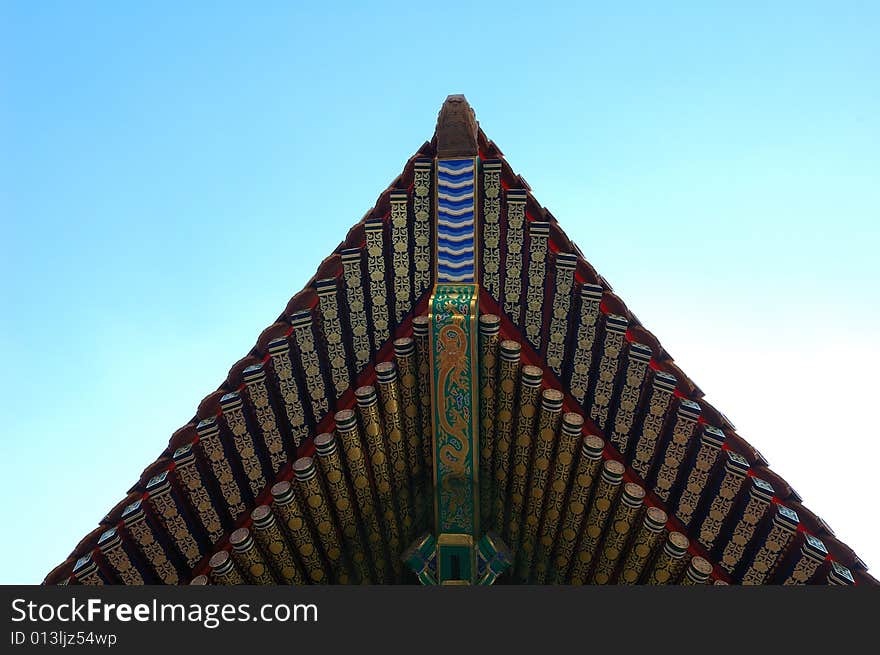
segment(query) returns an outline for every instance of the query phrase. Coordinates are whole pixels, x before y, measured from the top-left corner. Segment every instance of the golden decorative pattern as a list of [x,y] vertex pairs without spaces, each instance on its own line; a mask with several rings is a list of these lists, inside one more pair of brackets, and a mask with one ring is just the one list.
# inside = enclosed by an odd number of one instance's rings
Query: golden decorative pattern
[[618,400],[612,426],[611,441],[622,455],[626,454],[629,448],[629,441],[633,430],[633,426],[652,354],[651,349],[647,346],[631,341],[628,351],[627,365],[624,377],[624,383]]
[[581,452],[566,511],[558,537],[554,559],[554,576],[556,584],[563,584],[567,581],[570,565],[581,530],[594,482],[601,466],[604,441],[597,436],[589,435],[583,439]]
[[677,419],[658,470],[654,487],[654,492],[665,502],[670,501],[670,494],[678,476],[681,465],[684,460],[688,447],[695,432],[701,412],[700,405],[687,399],[681,399],[677,413]]
[[232,441],[248,480],[249,486],[254,498],[258,497],[261,491],[265,488],[267,481],[264,475],[262,465],[258,456],[254,440],[248,429],[243,410],[242,400],[238,392],[230,392],[221,397],[220,401],[222,416],[228,429],[232,435]]
[[771,528],[762,545],[757,551],[742,578],[742,585],[758,585],[765,584],[775,571],[780,559],[784,554],[792,542],[798,526],[799,518],[793,510],[778,504]]
[[408,195],[406,191],[393,191],[390,196],[391,208],[390,212],[392,263],[394,276],[395,308],[395,319],[397,324],[401,323],[412,307],[413,301],[409,267],[410,263],[407,212]]
[[165,584],[179,584],[179,579],[178,573],[161,543],[157,539],[151,527],[147,522],[142,506],[142,501],[136,501],[125,509],[122,517],[126,528],[146,559],[150,563],[159,579]]
[[752,537],[758,524],[764,517],[773,496],[773,487],[759,478],[751,477],[752,485],[750,489],[749,499],[730,537],[722,552],[719,563],[728,573],[732,573],[739,563]]
[[728,457],[725,467],[724,475],[700,528],[698,539],[707,551],[712,550],[725,520],[731,511],[734,502],[745,480],[749,467],[748,462],[740,454],[728,450]]
[[394,495],[397,501],[402,536],[407,542],[416,537],[412,532],[413,524],[409,483],[411,476],[409,470],[403,428],[400,392],[396,364],[392,362],[379,362],[375,367],[384,427],[384,433]]
[[214,554],[209,561],[211,576],[215,584],[230,586],[247,584],[245,580],[236,566],[232,557],[229,552],[225,550],[221,550]]
[[268,349],[276,382],[280,392],[295,448],[299,447],[309,437],[309,430],[301,397],[290,358],[288,342],[286,338],[280,338],[269,342]]
[[605,462],[589,511],[581,538],[576,550],[576,556],[574,560],[570,577],[570,583],[574,585],[581,585],[586,583],[591,566],[603,535],[621,484],[624,471],[624,466],[619,462],[610,460]]
[[[372,331],[373,351],[377,352],[390,337],[390,325],[385,263],[384,232],[384,224],[382,218],[375,218],[366,221],[364,227],[366,243],[367,267],[371,305],[370,315]],[[393,212],[396,205],[392,205]],[[403,207],[405,213],[405,203]]]
[[321,320],[321,330],[327,351],[332,381],[335,392],[335,398],[337,401],[350,386],[348,364],[349,359],[340,316],[337,294],[338,290],[336,277],[316,281],[315,288],[318,296]]
[[802,545],[799,559],[788,576],[783,583],[785,585],[805,585],[813,578],[819,568],[824,562],[828,554],[828,552],[823,542],[814,536],[804,532],[804,540]]
[[633,483],[626,483],[623,487],[620,500],[605,535],[591,579],[591,584],[608,584],[622,555],[628,539],[644,501],[645,491],[643,487]]
[[282,583],[293,585],[307,585],[307,580],[296,560],[281,530],[271,509],[268,505],[261,505],[251,513],[253,533],[259,546],[269,559],[276,575]]
[[496,442],[493,465],[493,476],[495,488],[495,497],[493,509],[493,525],[496,533],[502,533],[504,529],[509,474],[513,435],[515,392],[519,375],[521,346],[517,342],[506,340],[499,344],[500,358],[495,423],[495,438]]
[[413,328],[413,336],[416,346],[417,376],[420,405],[422,455],[426,471],[426,491],[430,491],[430,487],[433,479],[433,435],[431,406],[430,365],[430,351],[428,331],[429,320],[426,315],[414,317],[412,324]]
[[218,543],[224,534],[222,524],[196,465],[192,443],[175,450],[173,457],[175,466],[174,471],[181,486],[188,497],[190,506],[195,509],[196,513],[212,544]]
[[704,489],[706,489],[710,474],[718,460],[725,438],[724,432],[712,426],[705,426],[698,451],[678,501],[678,507],[675,513],[676,518],[686,526],[690,524]]
[[271,490],[273,509],[281,521],[291,544],[295,547],[301,558],[312,584],[325,584],[329,582],[329,574],[313,538],[294,487],[290,482],[282,481],[274,485]]
[[375,582],[382,585],[386,580],[387,562],[383,549],[382,534],[371,490],[368,470],[356,417],[354,411],[345,409],[335,415],[337,433],[341,442],[345,464],[350,476],[363,530],[366,536],[374,567]]
[[145,584],[142,576],[131,560],[123,545],[120,537],[116,528],[110,528],[100,536],[98,544],[101,551],[108,563],[112,566],[122,583],[126,585],[141,585]]
[[399,580],[402,570],[402,564],[399,557],[402,551],[400,524],[395,511],[394,496],[391,473],[381,424],[376,391],[372,386],[359,387],[355,392],[358,404],[358,409],[365,432],[365,438],[373,479],[381,510],[381,522],[390,557],[390,565],[395,577]]
[[247,396],[261,432],[264,445],[269,457],[272,470],[272,476],[276,475],[287,461],[287,456],[278,425],[278,419],[270,403],[268,390],[265,380],[266,376],[261,363],[246,368],[243,372],[243,376],[247,391]]
[[686,536],[678,532],[670,532],[663,548],[658,555],[645,584],[658,585],[674,584],[680,574],[685,562],[684,556],[690,543]]
[[414,167],[413,202],[414,218],[413,225],[413,238],[414,246],[413,251],[414,287],[415,297],[420,298],[431,286],[432,267],[431,262],[431,234],[432,230],[431,215],[432,199],[431,201],[432,160],[420,160],[415,162]]
[[316,423],[320,422],[329,410],[324,379],[320,366],[321,357],[317,349],[313,329],[311,311],[303,310],[292,315],[290,321],[293,331],[293,335],[299,351],[301,368],[305,378],[305,386],[309,395],[313,416]]
[[569,387],[571,395],[582,405],[585,400],[589,385],[593,359],[593,351],[603,291],[601,286],[590,284],[583,284],[580,293],[580,309],[573,356]]
[[492,505],[494,501],[493,486],[493,456],[495,449],[494,432],[499,346],[500,317],[490,314],[484,314],[479,316],[479,334],[480,396],[479,408],[480,414],[480,471],[479,475],[480,485],[480,525],[491,526]]
[[180,513],[176,503],[171,494],[171,485],[167,478],[168,474],[167,470],[149,481],[147,485],[148,500],[154,512],[159,518],[166,531],[171,537],[178,550],[191,568],[197,564],[202,556],[200,549],[183,517]]
[[481,271],[482,275],[482,286],[496,302],[500,300],[500,274],[501,262],[500,253],[501,231],[500,223],[501,203],[501,161],[493,160],[483,162],[482,166],[483,174],[483,250]]
[[76,562],[73,572],[76,579],[80,584],[90,586],[103,586],[104,582],[99,573],[98,567],[92,559],[90,552],[82,557]]
[[357,248],[341,250],[346,298],[346,304],[348,309],[349,325],[355,360],[355,376],[362,372],[369,362],[371,349],[361,268],[361,250]]
[[699,556],[695,556],[691,560],[679,584],[693,586],[706,584],[712,571],[712,564],[705,559]]
[[345,479],[345,474],[338,448],[336,436],[331,433],[324,433],[316,436],[314,442],[319,463],[331,501],[336,511],[343,540],[350,548],[351,559],[362,584],[369,584],[372,578],[367,560],[368,553],[359,531],[350,492]]
[[507,220],[504,293],[504,313],[517,327],[521,327],[523,254],[524,242],[524,229],[526,218],[526,202],[527,192],[523,190],[512,190],[507,190]]
[[664,511],[656,507],[649,507],[645,512],[641,525],[629,547],[617,581],[617,585],[632,585],[637,584],[652,554],[664,532],[664,527],[668,517]]
[[631,466],[644,480],[647,476],[654,458],[655,450],[669,410],[671,406],[677,381],[674,376],[661,371],[655,371],[647,411],[642,422],[641,433],[635,445]]
[[607,426],[609,412],[614,392],[628,325],[628,320],[622,316],[610,314],[605,316],[605,332],[601,358],[599,362],[590,415],[598,427],[604,431]]
[[555,285],[546,351],[546,362],[556,376],[561,378],[565,359],[565,348],[568,331],[568,325],[575,271],[577,263],[577,256],[572,253],[558,253],[556,257],[555,276]]
[[199,422],[196,429],[199,436],[198,445],[209,464],[228,508],[233,522],[237,520],[246,510],[242,497],[242,492],[232,471],[220,440],[219,428],[215,419],[211,417]]
[[413,533],[421,534],[428,525],[427,515],[428,505],[425,494],[425,468],[422,461],[423,453],[420,435],[421,427],[419,412],[418,384],[414,341],[409,336],[394,340],[393,344],[399,376],[403,427],[408,465],[410,471],[413,496]]
[[325,498],[325,492],[317,475],[317,469],[312,458],[304,457],[297,460],[293,466],[295,477],[299,485],[301,496],[309,513],[326,557],[329,563],[335,582],[347,585],[350,581],[350,575],[338,530],[336,526]]
[[526,295],[524,329],[527,338],[537,352],[542,349],[542,336],[544,309],[545,285],[549,232],[549,223],[534,221],[529,224],[529,263],[527,277],[528,281]]
[[547,495],[535,566],[535,582],[542,585],[546,583],[552,550],[556,539],[563,513],[565,496],[577,451],[584,420],[581,415],[574,413],[567,413],[562,416],[562,424],[558,439],[558,443],[549,485],[547,489]]
[[247,528],[239,528],[230,535],[230,543],[232,547],[232,554],[238,569],[242,572],[243,576],[250,584],[263,585],[275,585],[276,581],[269,566],[268,566],[253,537]]
[[547,389],[543,391],[536,438],[533,449],[531,471],[520,548],[516,562],[516,572],[519,580],[525,583],[529,581],[535,557],[539,527],[541,521],[550,472],[557,432],[560,425],[563,395],[559,390]]
[[538,399],[543,373],[539,367],[528,365],[522,368],[520,379],[519,400],[519,410],[510,473],[510,488],[508,496],[509,515],[503,538],[515,556],[518,552],[522,514],[524,509],[529,471],[531,460],[532,442],[538,410]]

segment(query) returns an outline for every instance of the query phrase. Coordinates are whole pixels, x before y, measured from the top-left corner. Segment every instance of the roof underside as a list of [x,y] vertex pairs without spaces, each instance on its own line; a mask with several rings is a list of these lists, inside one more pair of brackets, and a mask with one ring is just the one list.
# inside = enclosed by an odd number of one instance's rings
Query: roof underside
[[[481,336],[481,462],[482,522],[494,527],[514,550],[531,535],[533,542],[502,582],[651,582],[700,581],[778,583],[876,583],[854,552],[835,538],[826,524],[801,504],[801,499],[714,407],[582,255],[481,129],[478,133],[478,261],[481,314],[499,317],[497,333],[490,317]],[[248,355],[234,364],[220,388],[202,400],[193,419],[174,433],[165,449],[129,492],[46,578],[48,584],[236,582],[417,582],[399,563],[402,551],[431,526],[430,392],[427,375],[426,306],[434,282],[433,187],[437,137],[419,149],[371,209],[261,336]],[[554,435],[547,453],[537,443],[546,428]]]

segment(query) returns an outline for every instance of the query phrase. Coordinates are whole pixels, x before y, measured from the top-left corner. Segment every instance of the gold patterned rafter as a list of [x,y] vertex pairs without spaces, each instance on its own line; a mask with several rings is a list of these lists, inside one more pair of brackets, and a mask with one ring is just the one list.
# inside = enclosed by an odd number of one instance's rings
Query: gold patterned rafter
[[577,259],[576,255],[572,253],[558,253],[556,257],[555,274],[555,282],[546,351],[546,360],[547,364],[557,377],[562,377],[566,351],[566,341],[568,336],[569,318]]
[[433,270],[432,261],[433,255],[431,246],[432,224],[431,220],[432,206],[431,192],[433,159],[417,160],[414,164],[413,205],[413,275],[414,297],[418,300],[431,286],[432,274]]
[[516,341],[504,340],[499,344],[500,360],[499,365],[496,422],[495,431],[496,449],[493,460],[493,481],[495,487],[493,509],[495,533],[502,533],[506,527],[507,494],[510,474],[510,465],[513,447],[514,409],[516,387],[519,379],[521,346]]
[[370,297],[370,305],[371,333],[373,348],[373,352],[377,352],[388,339],[391,333],[391,322],[389,316],[389,308],[387,282],[385,265],[386,255],[384,236],[384,221],[380,218],[374,218],[366,221],[364,225],[366,243],[365,247]]
[[299,354],[300,362],[315,424],[319,423],[330,410],[327,398],[327,387],[321,367],[321,355],[318,350],[313,327],[313,318],[310,310],[301,310],[291,314],[290,323]]
[[648,507],[645,512],[641,523],[623,559],[623,563],[617,581],[618,585],[634,585],[638,583],[650,559],[664,532],[664,527],[668,518],[665,512],[657,507]]
[[391,245],[394,286],[394,315],[395,323],[399,325],[412,308],[413,301],[410,268],[408,215],[408,193],[404,191],[393,191],[390,196],[391,208],[390,222],[391,226]]
[[698,450],[693,465],[690,470],[679,498],[675,516],[684,526],[689,526],[699,503],[703,492],[706,488],[711,474],[719,459],[726,437],[723,431],[713,426],[704,426]]
[[173,496],[167,469],[147,482],[146,491],[149,504],[169,535],[189,567],[194,567],[202,557],[202,552],[189,527],[181,514],[177,501]]
[[321,321],[321,329],[328,355],[328,359],[335,396],[337,401],[350,386],[351,378],[348,365],[349,357],[347,342],[344,336],[338,302],[338,284],[336,278],[326,278],[315,282],[315,289],[318,296]]
[[735,502],[749,472],[749,463],[745,458],[733,451],[728,451],[722,479],[712,500],[707,513],[703,520],[698,532],[698,539],[702,546],[708,551],[712,550],[719,535],[723,524],[732,510]]
[[588,575],[595,557],[608,520],[622,483],[625,468],[621,463],[614,460],[609,460],[604,463],[597,487],[586,520],[581,538],[576,550],[576,555],[569,578],[570,583],[578,585],[588,582]]
[[270,402],[269,390],[266,384],[266,376],[262,362],[248,367],[243,372],[243,378],[246,389],[246,396],[261,433],[263,445],[269,457],[272,477],[276,475],[287,461],[288,457],[280,431],[278,418]]
[[665,502],[670,502],[672,493],[682,465],[697,428],[697,423],[701,415],[701,408],[699,404],[687,399],[681,399],[678,407],[676,420],[662,459],[658,463],[654,490],[655,494]]
[[284,584],[298,585],[305,585],[307,579],[295,557],[269,505],[261,505],[254,509],[251,515],[254,536],[260,547],[267,556],[278,580]]
[[493,468],[493,457],[495,450],[495,425],[499,343],[500,317],[492,314],[481,314],[479,318],[480,399],[480,475],[480,525],[491,525],[492,506],[494,501]]
[[482,225],[482,238],[483,248],[481,268],[482,286],[485,290],[496,302],[500,301],[501,276],[500,278],[501,264],[500,248],[501,242],[501,227],[500,223],[501,207],[501,162],[497,160],[482,161],[483,180],[482,191],[483,204]]
[[646,411],[641,424],[640,434],[634,445],[633,455],[630,465],[643,479],[647,478],[668,412],[672,404],[673,396],[677,382],[676,377],[661,371],[655,371]]
[[634,483],[625,483],[623,487],[617,507],[606,531],[591,578],[591,584],[606,584],[610,582],[641,508],[645,497],[645,489],[639,485]]
[[504,264],[505,273],[503,306],[505,315],[518,327],[522,327],[522,287],[523,265],[524,233],[526,218],[526,205],[527,191],[519,189],[509,189],[507,195],[506,250]]
[[545,389],[542,393],[541,407],[534,442],[521,540],[520,548],[517,556],[515,572],[519,580],[525,583],[529,581],[534,563],[537,547],[538,533],[543,512],[558,430],[560,425],[563,400],[563,394],[555,389]]
[[143,585],[145,582],[140,572],[133,562],[122,541],[117,529],[114,527],[107,530],[99,537],[98,544],[100,551],[109,564],[113,567],[114,571],[124,585]]
[[556,541],[565,508],[564,503],[579,445],[584,422],[583,416],[576,413],[567,413],[562,416],[561,427],[549,484],[536,557],[535,570],[535,583],[545,585],[549,572],[553,547]]
[[372,556],[373,574],[376,583],[381,584],[386,582],[389,572],[384,548],[383,533],[380,526],[376,503],[373,497],[370,482],[368,468],[356,415],[354,411],[346,409],[340,411],[335,415],[336,429],[342,449],[344,463],[349,473],[361,523]]
[[138,500],[129,505],[123,510],[122,519],[125,529],[142,554],[145,559],[152,567],[158,579],[165,584],[178,584],[180,580],[178,572],[161,542],[157,539],[155,531],[148,521],[143,506],[143,500]]
[[211,577],[215,584],[228,586],[237,585],[245,585],[246,581],[235,563],[229,551],[225,550],[220,550],[211,557],[209,561],[209,568],[211,573]]
[[329,582],[330,572],[325,564],[318,546],[315,542],[300,500],[297,496],[296,489],[289,481],[281,481],[271,487],[272,507],[289,541],[297,551],[301,559],[312,584],[325,584]]
[[581,286],[580,297],[580,309],[569,378],[569,390],[571,394],[580,404],[584,403],[589,387],[593,362],[593,351],[603,292],[602,286],[586,283]]
[[611,424],[611,441],[622,455],[627,454],[634,425],[636,414],[640,405],[640,400],[648,373],[652,352],[648,346],[631,341],[628,349],[627,364],[622,387]]
[[243,403],[239,392],[229,392],[220,398],[221,417],[232,437],[231,441],[240,461],[247,479],[248,486],[253,498],[257,498],[267,484],[267,479],[258,455],[255,441],[248,427],[243,410]]
[[601,356],[599,362],[595,384],[592,394],[592,403],[589,415],[600,429],[606,430],[611,406],[618,376],[628,323],[628,319],[622,316],[610,314],[605,316],[605,331]]
[[568,579],[568,574],[589,505],[590,496],[602,462],[602,455],[605,444],[600,437],[593,435],[586,435],[582,442],[581,451],[567,506],[558,537],[554,557],[552,573],[557,584],[565,584]]
[[781,558],[788,549],[795,537],[799,524],[799,517],[795,511],[781,504],[775,504],[775,513],[773,517],[771,526],[761,545],[756,551],[742,577],[742,585],[756,585],[765,584],[774,574]]
[[349,333],[351,337],[355,364],[355,376],[361,373],[366,367],[370,360],[371,347],[361,266],[361,248],[348,248],[340,252],[343,269],[343,276],[345,284],[345,299],[348,312]]
[[277,582],[261,551],[258,547],[249,529],[244,527],[236,530],[230,535],[229,541],[232,548],[232,556],[236,563],[237,568],[248,583],[258,585],[273,585]]
[[174,472],[181,487],[188,496],[190,507],[194,508],[195,512],[211,543],[215,544],[223,537],[224,532],[222,523],[196,464],[195,455],[192,444],[188,444],[177,449],[173,454]]
[[237,521],[246,511],[241,489],[230,465],[220,438],[219,425],[214,417],[209,417],[202,420],[197,424],[196,429],[199,437],[198,446],[209,465],[225,502],[232,522]]
[[334,506],[344,544],[349,546],[349,556],[362,584],[368,584],[372,582],[373,575],[370,570],[368,558],[369,554],[361,537],[355,513],[355,507],[345,477],[345,471],[338,449],[336,436],[332,433],[322,433],[315,437],[314,442],[320,467],[330,500]]
[[519,409],[511,460],[510,477],[510,487],[508,495],[509,514],[503,538],[513,554],[517,554],[520,538],[520,533],[527,492],[528,477],[530,469],[533,435],[539,407],[538,399],[542,380],[543,372],[538,366],[526,365],[521,369],[519,393]]
[[299,447],[309,437],[309,428],[306,418],[305,410],[290,354],[290,346],[286,337],[281,337],[273,340],[269,343],[267,348],[275,383],[280,393],[290,433],[293,439],[292,451]]
[[546,275],[546,263],[548,250],[549,230],[549,223],[541,221],[534,221],[529,224],[529,258],[525,304],[524,330],[526,337],[536,352],[541,352],[543,344],[543,329]]
[[317,468],[312,458],[308,457],[301,457],[292,465],[301,497],[310,516],[324,554],[329,564],[333,581],[343,585],[351,582],[351,574],[342,545],[340,534],[330,510],[326,497],[326,493],[317,474]]
[[719,565],[729,573],[733,573],[739,564],[753,536],[758,525],[763,519],[768,510],[774,494],[774,489],[769,483],[759,478],[752,476],[748,499],[741,513],[732,530],[730,538],[724,546],[719,559]]

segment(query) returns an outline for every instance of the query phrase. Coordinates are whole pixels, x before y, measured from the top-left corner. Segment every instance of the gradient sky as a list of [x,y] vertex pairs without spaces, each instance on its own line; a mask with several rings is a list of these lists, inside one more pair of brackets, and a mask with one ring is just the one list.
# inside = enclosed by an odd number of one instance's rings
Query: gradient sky
[[714,403],[843,539],[880,573],[880,546],[874,478],[880,457],[877,411],[880,262],[880,3],[830,2],[620,3],[613,9],[590,8],[589,3],[307,3],[176,3],[2,2],[0,12],[0,219],[2,223],[0,351],[7,370],[0,380],[3,455],[0,459],[0,583],[38,583],[114,505],[237,361],[433,132],[437,111],[448,93],[466,93],[484,129],[589,259]]

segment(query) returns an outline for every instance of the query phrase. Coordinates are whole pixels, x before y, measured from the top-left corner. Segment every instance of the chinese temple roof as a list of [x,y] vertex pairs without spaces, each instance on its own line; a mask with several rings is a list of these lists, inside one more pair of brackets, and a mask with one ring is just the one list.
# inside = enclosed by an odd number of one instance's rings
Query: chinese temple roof
[[855,552],[840,540],[718,411],[586,259],[478,125],[464,96],[450,96],[441,109],[434,137],[420,147],[377,201],[230,371],[222,386],[202,399],[191,421],[179,429],[126,495],[45,579],[46,584],[415,583],[429,573],[419,567],[434,520],[433,375],[430,299],[439,281],[473,283],[479,315],[478,366],[479,520],[511,562],[498,583],[737,584],[876,584]]

